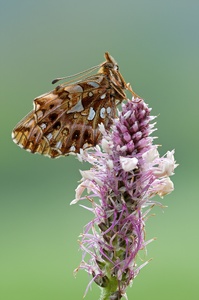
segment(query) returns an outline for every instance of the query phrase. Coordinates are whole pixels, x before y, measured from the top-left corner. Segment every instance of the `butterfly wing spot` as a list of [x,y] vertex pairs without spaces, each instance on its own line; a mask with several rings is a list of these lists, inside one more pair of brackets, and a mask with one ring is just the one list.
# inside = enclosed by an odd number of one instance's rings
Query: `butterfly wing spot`
[[96,113],[94,109],[92,108],[94,107],[90,107],[89,114],[87,118],[90,122],[91,121],[94,119]]
[[42,118],[44,114],[44,111],[40,110],[38,110],[35,112],[37,119],[38,119]]
[[89,134],[88,130],[85,130],[83,137],[86,142],[90,137],[90,132]]
[[103,120],[105,117],[105,112],[106,110],[103,106],[100,110],[100,116]]
[[59,140],[56,144],[56,148],[61,149],[62,145],[62,142],[60,141]]
[[62,132],[63,136],[67,136],[69,133],[69,129],[65,127]]
[[52,133],[49,133],[46,137],[49,142],[53,137]]
[[79,94],[83,93],[83,88],[78,84],[73,84],[75,85],[67,86],[65,87],[64,90],[71,94],[77,93],[77,94],[81,93]]
[[101,98],[99,99],[105,99],[106,97],[106,93],[105,93],[99,97]]
[[42,123],[40,126],[42,130],[46,129],[47,126],[46,123]]
[[71,113],[80,112],[84,110],[84,108],[82,104],[82,99],[81,99],[77,102],[78,103],[73,106],[72,107],[72,108],[67,111],[67,114]]
[[94,88],[99,88],[99,84],[98,83],[93,81],[89,81],[88,83],[87,81],[87,84]]
[[75,152],[76,151],[76,147],[73,145],[69,148],[69,152]]
[[87,148],[89,148],[89,144],[88,143],[84,143],[82,147],[83,151],[84,150]]
[[55,121],[57,118],[58,114],[57,113],[53,113],[49,115],[49,118],[51,122]]
[[85,148],[91,147],[96,145],[98,141],[100,136],[99,131],[98,129],[93,131],[94,130],[92,130],[88,128],[89,129],[86,129],[83,133],[82,144],[80,148],[87,149]]
[[61,124],[60,121],[58,121],[53,125],[53,129],[58,130],[61,128]]
[[73,140],[77,141],[80,137],[80,130],[75,130],[72,136],[72,140],[75,141]]
[[109,115],[111,112],[111,107],[107,107],[107,108],[106,110]]

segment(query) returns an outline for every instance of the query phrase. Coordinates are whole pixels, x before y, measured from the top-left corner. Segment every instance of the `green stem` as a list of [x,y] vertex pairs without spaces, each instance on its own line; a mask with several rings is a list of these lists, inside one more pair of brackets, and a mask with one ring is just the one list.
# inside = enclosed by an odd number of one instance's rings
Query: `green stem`
[[101,291],[100,300],[110,300],[110,296],[116,292],[118,288],[118,282],[116,278],[114,277],[110,278],[109,276],[109,283],[107,287],[105,287],[101,288]]

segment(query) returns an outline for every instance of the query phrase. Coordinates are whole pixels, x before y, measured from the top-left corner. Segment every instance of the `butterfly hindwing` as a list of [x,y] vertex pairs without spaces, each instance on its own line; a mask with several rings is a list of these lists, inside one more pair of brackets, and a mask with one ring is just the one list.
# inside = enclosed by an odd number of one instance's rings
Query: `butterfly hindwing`
[[14,128],[12,136],[14,141],[22,148],[33,153],[39,153],[53,158],[66,155],[72,152],[79,153],[81,148],[85,149],[96,145],[101,138],[98,126],[102,122],[107,130],[111,126],[111,120],[116,116],[116,105],[122,101],[125,97],[124,90],[127,86],[123,79],[113,58],[107,52],[105,55],[107,61],[100,66],[99,73],[73,83],[66,83],[58,86],[52,91],[34,99],[34,109]]

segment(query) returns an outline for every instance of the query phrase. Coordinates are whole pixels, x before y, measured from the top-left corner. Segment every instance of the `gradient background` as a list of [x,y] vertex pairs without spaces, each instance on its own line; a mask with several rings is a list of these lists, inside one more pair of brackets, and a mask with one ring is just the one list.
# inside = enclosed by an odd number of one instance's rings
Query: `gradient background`
[[[155,208],[156,216],[147,222],[147,238],[158,237],[157,241],[148,246],[148,255],[146,259],[153,258],[149,265],[143,269],[128,292],[129,299],[177,299],[186,300],[198,299],[198,256],[199,252],[198,229],[199,198],[197,193],[198,171],[198,126],[199,102],[198,96],[199,60],[199,1],[168,0],[88,1],[9,0],[0,2],[1,58],[1,108],[0,129],[1,141],[0,170],[1,174],[0,203],[1,254],[0,259],[0,298],[4,300],[44,300],[81,299],[89,280],[86,272],[80,271],[75,279],[72,273],[81,260],[77,239],[83,227],[93,216],[77,205],[73,206],[68,205],[74,197],[74,191],[80,178],[79,169],[85,169],[89,166],[81,164],[74,156],[53,160],[23,151],[13,143],[10,136],[12,129],[19,120],[32,109],[32,101],[35,97],[52,89],[51,80],[58,76],[70,75],[95,65],[104,61],[103,54],[108,50],[118,62],[124,78],[132,84],[134,90],[149,103],[154,115],[158,115],[158,143],[163,145],[160,150],[162,155],[168,150],[176,149],[176,160],[180,164],[173,179],[176,190],[162,202],[170,207],[163,211]],[[86,299],[99,299],[99,289],[94,284]]]

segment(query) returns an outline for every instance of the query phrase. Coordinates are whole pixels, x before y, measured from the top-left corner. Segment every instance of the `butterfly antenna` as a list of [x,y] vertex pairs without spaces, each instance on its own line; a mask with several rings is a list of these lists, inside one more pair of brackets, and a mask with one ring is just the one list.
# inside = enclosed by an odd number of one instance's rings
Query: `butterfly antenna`
[[100,67],[102,65],[97,65],[81,72],[71,75],[65,77],[57,78],[52,81],[52,84],[54,84],[61,80],[72,78],[85,73],[89,73],[96,69]]

